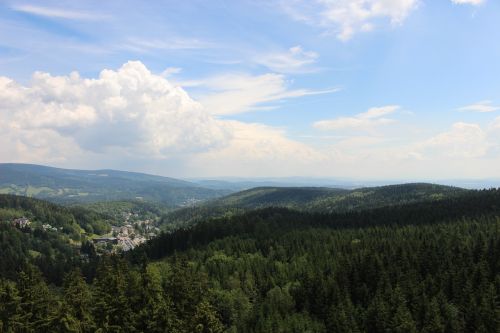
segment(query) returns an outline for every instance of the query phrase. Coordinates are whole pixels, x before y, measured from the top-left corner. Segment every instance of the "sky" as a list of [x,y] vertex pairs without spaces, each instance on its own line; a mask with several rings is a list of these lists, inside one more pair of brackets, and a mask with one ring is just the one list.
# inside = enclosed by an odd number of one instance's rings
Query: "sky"
[[371,180],[419,180],[500,178],[500,2],[495,0],[277,0],[202,1],[74,0],[0,0],[0,162],[34,163],[69,168],[91,169],[108,168],[145,172],[175,177],[328,177]]

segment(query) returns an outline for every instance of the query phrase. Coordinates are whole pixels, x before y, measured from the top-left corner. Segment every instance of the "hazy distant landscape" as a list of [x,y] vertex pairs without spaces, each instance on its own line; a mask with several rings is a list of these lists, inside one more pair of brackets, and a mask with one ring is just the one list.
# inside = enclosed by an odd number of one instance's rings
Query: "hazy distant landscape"
[[500,333],[500,2],[492,0],[304,0],[233,1],[0,0],[0,333]]
[[169,206],[187,205],[191,202],[218,197],[231,192],[229,190],[223,189],[216,190],[203,187],[196,184],[177,179],[130,172],[111,170],[73,170],[52,168],[38,165],[14,164],[0,164],[0,193],[21,195],[39,198],[61,203],[87,203],[103,201],[132,200],[159,202]]

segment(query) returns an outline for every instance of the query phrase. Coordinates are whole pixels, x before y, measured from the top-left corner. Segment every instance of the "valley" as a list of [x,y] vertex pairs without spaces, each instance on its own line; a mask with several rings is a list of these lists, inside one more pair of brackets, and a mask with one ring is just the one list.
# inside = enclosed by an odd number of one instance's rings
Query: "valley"
[[[477,191],[425,183],[414,183],[352,189],[320,187],[258,187],[194,203],[188,207],[177,206],[154,200],[134,200],[79,202],[63,200],[64,205],[33,198],[8,194],[0,195],[0,244],[3,250],[0,256],[0,327],[5,330],[21,328],[61,330],[61,322],[79,332],[91,332],[101,327],[115,327],[119,331],[153,331],[166,328],[173,332],[192,332],[201,327],[208,332],[382,332],[401,329],[405,332],[465,332],[476,331],[495,332],[498,328],[498,304],[500,241],[500,191],[495,189]],[[54,304],[30,309],[23,304]]]

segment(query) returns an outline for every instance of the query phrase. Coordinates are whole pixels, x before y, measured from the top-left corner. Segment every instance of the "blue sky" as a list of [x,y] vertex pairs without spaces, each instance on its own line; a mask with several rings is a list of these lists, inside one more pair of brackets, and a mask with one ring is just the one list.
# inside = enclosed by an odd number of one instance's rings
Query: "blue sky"
[[344,177],[366,179],[500,178],[500,42],[500,2],[491,0],[431,0],[203,1],[6,1],[0,2],[0,145],[1,162],[32,162],[66,167],[127,169],[183,177],[248,176],[291,176]]

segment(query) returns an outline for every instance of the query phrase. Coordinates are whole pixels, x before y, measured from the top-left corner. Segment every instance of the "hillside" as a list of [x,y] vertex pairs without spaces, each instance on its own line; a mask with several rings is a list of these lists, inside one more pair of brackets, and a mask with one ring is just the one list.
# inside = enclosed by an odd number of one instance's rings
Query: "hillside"
[[318,212],[338,212],[372,208],[431,200],[437,200],[467,193],[468,190],[455,187],[423,183],[392,185],[377,187],[370,187],[351,190],[330,188],[314,187],[263,187],[246,190],[191,207],[179,209],[169,213],[162,219],[165,225],[182,223],[212,217],[229,215],[259,208],[272,207],[285,207],[303,211]]
[[213,205],[252,209],[266,207],[283,207],[304,209],[318,211],[352,210],[362,208],[370,208],[407,203],[424,200],[443,198],[447,196],[465,192],[464,190],[454,187],[422,183],[392,185],[377,187],[370,187],[351,190],[315,187],[268,187],[256,188],[232,194],[214,201]]
[[[71,268],[80,259],[81,247],[92,234],[102,234],[110,231],[110,225],[115,223],[105,215],[80,207],[65,207],[38,199],[10,195],[0,194],[0,247],[2,251],[0,257],[0,276],[9,277],[14,276],[16,271],[28,264],[35,264],[50,281],[61,281],[64,270]],[[25,227],[13,224],[15,219],[25,218],[29,221]]]
[[483,216],[500,216],[500,189],[479,191],[467,191],[463,195],[451,196],[438,200],[429,200],[371,208],[334,212],[314,212],[300,211],[287,208],[273,207],[252,210],[245,213],[202,220],[193,225],[170,232],[152,240],[143,246],[150,258],[158,259],[179,249],[185,249],[199,245],[204,245],[218,239],[236,235],[244,235],[257,238],[263,232],[277,233],[300,229],[316,227],[340,229],[386,226],[422,225],[454,221],[464,218],[477,218]]
[[[454,332],[496,332],[500,329],[498,297],[500,290],[500,240],[498,230],[500,226],[500,190],[470,191],[463,195],[435,201],[419,202],[332,214],[299,212],[283,208],[266,208],[241,215],[210,220],[163,236],[144,245],[135,255],[146,253],[151,258],[163,260],[150,265],[152,271],[164,272],[165,293],[172,296],[175,304],[185,301],[187,291],[201,283],[200,294],[189,294],[193,302],[204,298],[211,303],[215,318],[219,315],[221,326],[233,332]],[[172,315],[190,324],[184,308],[173,305]]]
[[228,190],[216,190],[204,188],[193,183],[171,178],[138,173],[112,170],[75,170],[55,168],[37,165],[25,164],[0,164],[0,193],[20,195],[39,198],[61,203],[87,203],[103,201],[134,200],[140,200],[158,202],[171,206],[177,206],[201,200],[212,199],[230,193]]
[[[468,191],[461,195],[363,210],[352,210],[335,213],[297,211],[286,208],[264,208],[233,216],[207,220],[160,236],[142,245],[123,256],[103,256],[74,269],[57,255],[51,267],[60,277],[66,272],[64,282],[53,280],[61,286],[53,289],[32,265],[21,265],[21,272],[11,271],[12,276],[0,277],[0,327],[5,331],[57,331],[92,332],[101,330],[145,332],[251,332],[258,333],[307,332],[316,333],[339,332],[406,332],[413,333],[498,332],[500,325],[498,297],[500,293],[500,190]],[[3,246],[9,254],[29,255],[22,240]],[[46,262],[31,261],[46,269]],[[7,234],[2,241],[14,238]],[[22,231],[15,237],[25,237]]]

